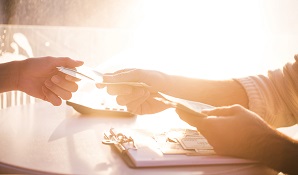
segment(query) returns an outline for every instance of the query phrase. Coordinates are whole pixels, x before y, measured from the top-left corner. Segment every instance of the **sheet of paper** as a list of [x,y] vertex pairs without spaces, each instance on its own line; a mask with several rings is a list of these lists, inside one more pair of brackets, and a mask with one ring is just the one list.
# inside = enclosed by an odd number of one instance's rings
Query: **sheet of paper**
[[178,108],[188,112],[192,113],[196,115],[199,115],[203,117],[206,117],[206,115],[201,113],[202,110],[205,109],[210,109],[214,108],[213,106],[206,104],[198,102],[188,100],[177,98],[161,93],[160,94],[165,98],[161,98],[157,97],[155,99],[162,102],[175,108]]
[[99,83],[105,85],[127,85],[132,86],[149,87],[147,84],[140,82],[119,82],[115,83],[103,82],[103,73],[101,73],[89,67],[85,66],[81,66],[74,69],[72,69],[64,67],[57,67],[59,71],[60,71],[66,74],[79,79],[82,80],[91,81],[97,83]]

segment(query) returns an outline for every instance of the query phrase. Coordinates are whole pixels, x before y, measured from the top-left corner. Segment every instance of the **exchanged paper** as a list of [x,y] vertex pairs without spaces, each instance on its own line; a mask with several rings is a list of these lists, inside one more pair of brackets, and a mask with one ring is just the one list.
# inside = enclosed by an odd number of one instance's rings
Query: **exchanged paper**
[[105,85],[126,85],[135,86],[146,87],[150,87],[146,84],[141,82],[119,82],[113,83],[107,82],[103,82],[103,73],[101,73],[89,67],[85,66],[81,66],[74,69],[64,67],[60,66],[62,67],[57,67],[59,71],[71,76],[79,79],[82,80],[93,81],[91,82],[99,83]]
[[175,108],[178,108],[183,110],[197,115],[201,115],[202,117],[206,117],[206,115],[201,113],[202,110],[205,109],[210,109],[214,108],[213,106],[206,104],[198,102],[188,100],[177,98],[161,93],[159,94],[163,96],[163,98],[157,97],[155,99],[162,102]]

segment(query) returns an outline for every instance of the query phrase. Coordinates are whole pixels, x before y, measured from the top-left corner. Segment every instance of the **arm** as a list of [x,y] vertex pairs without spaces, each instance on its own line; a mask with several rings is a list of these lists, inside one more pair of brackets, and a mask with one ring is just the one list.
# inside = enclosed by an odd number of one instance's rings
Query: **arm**
[[40,99],[51,102],[55,106],[62,104],[62,99],[66,100],[71,98],[72,94],[71,93],[76,91],[78,87],[75,82],[77,80],[58,71],[56,67],[61,66],[69,67],[73,68],[81,65],[84,63],[81,61],[76,61],[69,58],[63,57],[58,58],[52,57],[45,57],[41,58],[29,58],[25,60],[19,61],[14,61],[6,63],[0,65],[0,80],[2,80],[0,88],[0,92],[4,92],[14,90],[18,90],[27,93],[27,94]]
[[[261,75],[221,81],[197,79],[173,75],[169,75],[161,72],[150,70],[135,69],[121,70],[111,74],[104,75],[104,81],[109,82],[130,81],[143,82],[153,87],[149,89],[136,87],[122,86],[107,86],[108,94],[117,95],[117,102],[121,105],[125,105],[131,111],[137,114],[145,114],[158,112],[167,108],[153,99],[160,92],[176,97],[201,102],[215,106],[222,106],[235,104],[239,104],[253,111],[262,117],[271,125],[275,127],[290,126],[297,123],[298,119],[298,102],[297,104],[298,94],[297,88],[298,82],[298,61],[293,64],[287,64],[282,71],[281,69],[269,72],[267,76]],[[298,55],[295,55],[295,59],[298,60]]]
[[[127,70],[121,70],[104,76],[104,82],[121,82],[125,81],[142,82],[150,86],[152,88],[146,88],[117,85],[108,85],[107,88],[109,94],[113,95],[117,95],[117,100],[118,104],[127,106],[128,110],[134,113],[139,114],[155,113],[163,110],[169,107],[154,99],[154,97],[160,97],[159,92],[176,97],[194,101],[198,101],[215,106],[238,104],[248,107],[248,99],[245,90],[237,80],[231,80],[221,81],[197,79],[173,75],[169,75],[158,71],[137,69],[129,69]],[[97,86],[100,88],[102,87],[99,83]]]
[[270,136],[265,136],[266,140],[264,140],[264,144],[261,150],[258,151],[262,154],[257,155],[255,159],[264,164],[278,171],[289,174],[298,174],[298,168],[297,164],[298,158],[298,141],[291,138],[275,130],[273,130],[273,134]]
[[298,55],[294,56],[296,62],[287,64],[281,69],[270,71],[269,70],[267,75],[261,75],[253,76],[237,79],[246,90],[249,101],[248,108],[258,114],[272,126],[275,127],[282,127],[291,126],[297,124],[298,118],[298,105],[297,101],[298,97],[298,92],[297,88],[298,84]]
[[19,76],[19,61],[15,61],[11,62],[0,64],[0,93],[9,91],[13,90],[17,90],[17,78],[15,78]]
[[223,106],[235,104],[239,104],[245,107],[248,107],[248,98],[245,90],[241,84],[237,81],[233,80],[214,80],[196,79],[184,77],[167,75],[169,79],[167,86],[170,87],[166,93],[173,96],[180,98],[189,100],[202,102],[214,106]]

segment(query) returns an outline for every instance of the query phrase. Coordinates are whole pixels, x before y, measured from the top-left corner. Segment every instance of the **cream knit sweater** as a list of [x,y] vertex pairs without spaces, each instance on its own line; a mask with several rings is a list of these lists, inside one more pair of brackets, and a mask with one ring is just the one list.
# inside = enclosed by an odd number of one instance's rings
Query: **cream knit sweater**
[[280,127],[291,126],[298,123],[298,54],[293,57],[297,60],[293,63],[288,63],[281,69],[270,71],[268,71],[268,75],[259,75],[236,79],[236,80],[240,82],[245,89],[247,93],[249,100],[249,109],[260,115],[262,118],[274,127]]

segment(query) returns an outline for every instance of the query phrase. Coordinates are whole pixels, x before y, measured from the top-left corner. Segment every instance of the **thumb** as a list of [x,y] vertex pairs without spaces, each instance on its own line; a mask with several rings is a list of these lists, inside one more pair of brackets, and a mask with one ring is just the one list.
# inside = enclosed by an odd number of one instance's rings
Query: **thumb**
[[67,57],[61,57],[57,58],[54,59],[58,60],[53,63],[57,64],[54,66],[60,66],[72,68],[80,66],[84,64],[84,62],[79,60],[75,60]]
[[175,110],[178,115],[180,118],[182,120],[192,126],[196,127],[200,127],[200,125],[202,125],[204,118],[205,117],[199,117],[191,113],[185,111],[181,109],[176,108],[176,110]]
[[240,105],[233,105],[231,106],[226,106],[218,107],[211,109],[206,110],[208,109],[205,109],[201,111],[201,112],[209,116],[229,116],[234,115],[238,111],[242,109]]
[[149,86],[150,91],[161,92],[166,92],[169,87],[169,76],[166,74],[158,71],[141,69],[125,69],[112,73],[103,75],[103,81],[108,83],[125,82],[135,82],[144,83]]
[[121,69],[123,70],[119,70],[113,73],[108,73],[104,74],[103,79],[104,82],[114,83],[119,82],[140,82],[140,78],[138,69]]

